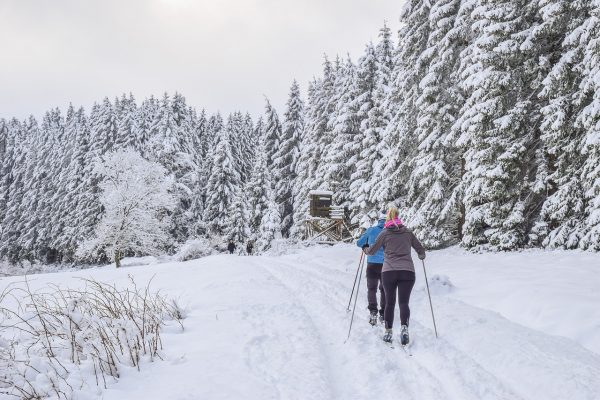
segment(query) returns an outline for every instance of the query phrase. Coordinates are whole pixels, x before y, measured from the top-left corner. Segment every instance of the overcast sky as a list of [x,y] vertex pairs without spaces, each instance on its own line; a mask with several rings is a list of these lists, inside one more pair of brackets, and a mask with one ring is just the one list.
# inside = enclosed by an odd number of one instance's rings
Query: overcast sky
[[139,101],[152,94],[160,96],[163,92],[181,92],[193,107],[226,113],[235,110],[249,111],[255,115],[263,111],[266,94],[282,114],[291,82],[295,78],[299,81],[305,94],[308,80],[320,73],[324,52],[332,57],[349,52],[355,60],[369,40],[375,41],[385,19],[396,33],[402,1],[396,0],[0,0],[0,117],[26,118],[30,113],[38,117],[50,107],[65,108],[69,102],[87,107],[106,96],[112,98],[124,92],[132,92]]

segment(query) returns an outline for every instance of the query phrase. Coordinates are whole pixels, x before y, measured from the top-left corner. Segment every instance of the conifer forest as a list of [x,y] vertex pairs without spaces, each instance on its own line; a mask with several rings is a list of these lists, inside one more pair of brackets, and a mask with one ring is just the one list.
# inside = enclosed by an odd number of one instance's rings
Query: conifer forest
[[354,223],[369,225],[390,202],[399,206],[403,220],[429,250],[458,244],[475,250],[515,250],[532,247],[600,251],[600,0],[408,0],[400,18],[402,27],[394,33],[384,23],[375,42],[367,43],[360,57],[327,55],[311,83],[291,81],[285,109],[276,110],[266,98],[263,116],[253,116],[241,110],[227,115],[211,114],[186,102],[184,91],[139,100],[132,94],[100,100],[88,110],[73,105],[64,110],[52,108],[40,119],[0,119],[0,259],[10,263],[96,263],[111,257],[102,237],[114,213],[128,212],[107,207],[108,196],[119,196],[119,188],[107,195],[111,178],[131,174],[120,186],[138,192],[152,184],[165,195],[142,196],[155,216],[136,215],[138,230],[156,223],[167,234],[134,237],[130,242],[149,244],[117,249],[125,255],[144,255],[151,248],[169,254],[191,239],[208,238],[239,243],[255,242],[258,250],[267,249],[274,238],[304,239],[309,190],[332,190],[335,204],[346,207]]

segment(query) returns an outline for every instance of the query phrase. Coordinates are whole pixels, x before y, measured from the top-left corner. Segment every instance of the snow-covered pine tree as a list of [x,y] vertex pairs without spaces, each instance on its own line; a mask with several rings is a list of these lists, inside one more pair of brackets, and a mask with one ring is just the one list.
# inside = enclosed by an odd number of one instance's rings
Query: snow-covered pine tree
[[281,126],[277,112],[271,104],[268,98],[265,98],[265,116],[264,120],[265,124],[264,129],[264,139],[266,146],[267,156],[268,154],[267,163],[268,168],[272,168],[274,164],[275,153],[280,146]]
[[70,207],[65,218],[65,226],[60,237],[52,244],[61,251],[63,261],[69,262],[74,260],[74,255],[80,240],[92,234],[94,226],[87,224],[82,217],[87,211],[90,204],[83,201],[92,197],[97,188],[92,185],[87,173],[92,166],[86,166],[86,158],[89,152],[90,133],[85,115],[84,109],[80,108],[75,113],[67,128],[72,136],[72,155],[69,166],[65,169],[69,171],[66,180],[66,195],[64,202]]
[[172,101],[166,92],[161,102],[158,114],[154,121],[152,131],[156,133],[149,139],[149,159],[160,163],[173,175],[176,182],[176,190],[175,194],[179,205],[175,209],[172,218],[173,225],[171,231],[177,241],[182,241],[189,236],[189,231],[193,223],[192,216],[189,211],[193,201],[193,195],[198,176],[198,168],[194,161],[195,157],[193,153],[192,136],[192,123],[184,97],[177,93],[174,96]]
[[199,225],[201,222],[203,206],[203,199],[202,195],[205,189],[204,184],[206,181],[206,177],[204,173],[208,149],[204,148],[207,143],[207,131],[208,121],[206,117],[206,113],[204,109],[198,115],[194,109],[190,109],[190,113],[193,122],[192,143],[194,149],[194,162],[197,169],[195,173],[196,177],[196,183],[193,188],[192,197],[192,201],[189,213],[191,220],[191,224],[189,234],[190,238],[200,234]]
[[585,234],[582,238],[579,246],[583,249],[589,250],[600,251],[600,0],[592,0],[591,5],[590,16],[586,22],[586,28],[581,40],[587,44],[583,65],[585,78],[582,83],[582,100],[587,103],[578,118],[578,124],[586,130],[582,150],[586,158],[581,171],[581,178],[585,199]]
[[336,77],[340,69],[340,62],[337,58],[334,66],[325,55],[323,66],[323,77],[313,85],[314,92],[312,97],[313,103],[307,109],[307,118],[305,127],[308,131],[308,135],[313,137],[315,145],[308,149],[310,152],[308,157],[314,167],[309,170],[309,174],[312,187],[307,190],[318,188],[321,189],[330,189],[327,182],[325,180],[329,166],[325,159],[328,150],[332,143],[334,138],[329,126],[329,119],[334,111],[335,89],[335,83]]
[[119,101],[119,107],[116,111],[117,117],[117,129],[115,145],[115,149],[122,149],[128,147],[135,148],[139,148],[138,138],[135,131],[135,125],[137,111],[137,107],[134,96],[130,93],[128,98],[124,93]]
[[369,136],[377,138],[378,142],[370,155],[372,159],[371,166],[372,172],[365,189],[369,192],[368,197],[368,202],[373,209],[382,203],[381,187],[381,183],[387,180],[380,175],[384,171],[384,167],[381,163],[386,161],[385,155],[389,154],[390,150],[388,147],[389,141],[385,139],[386,132],[393,117],[393,107],[391,107],[389,102],[392,83],[392,75],[394,67],[394,45],[391,39],[391,31],[385,24],[379,33],[380,39],[376,47],[375,52],[377,63],[375,86],[372,97],[373,106],[369,112],[366,124],[370,133],[366,135],[365,139]]
[[417,142],[415,135],[417,110],[415,104],[420,92],[419,84],[425,73],[425,67],[421,60],[421,56],[427,47],[427,42],[429,35],[429,14],[431,5],[429,0],[410,0],[404,5],[401,16],[402,27],[398,33],[399,41],[395,51],[390,89],[385,103],[392,117],[378,146],[381,157],[374,162],[371,180],[372,186],[369,195],[370,205],[383,205],[392,201],[406,211],[406,187],[410,171],[408,164],[413,157]]
[[226,125],[226,129],[231,140],[233,156],[235,167],[239,175],[242,182],[245,182],[248,178],[251,172],[251,161],[253,156],[249,141],[250,137],[246,129],[244,117],[241,112],[237,111],[230,114],[228,117]]
[[372,211],[374,205],[370,200],[371,187],[374,161],[382,156],[377,152],[377,145],[381,140],[382,128],[385,123],[379,109],[375,109],[373,98],[377,83],[377,76],[378,62],[374,46],[371,42],[366,48],[365,53],[359,60],[357,71],[357,96],[355,100],[358,120],[360,121],[360,151],[355,170],[351,176],[350,191],[349,195],[352,200],[352,207],[355,212],[354,219],[361,224],[367,226],[371,224],[371,220],[367,214]]
[[59,142],[63,144],[59,153],[54,156],[59,163],[55,166],[51,176],[53,176],[54,188],[51,198],[51,203],[53,206],[52,219],[49,223],[50,227],[50,248],[54,249],[58,254],[58,261],[62,261],[63,255],[63,249],[67,240],[65,229],[68,223],[68,217],[74,206],[73,199],[74,193],[71,191],[70,184],[73,172],[70,168],[75,149],[76,137],[80,122],[74,107],[70,104],[66,114],[64,128],[64,133]]
[[[325,186],[334,192],[336,204],[349,208],[352,202],[350,195],[351,176],[354,171],[361,150],[360,137],[360,119],[359,119],[356,99],[358,95],[358,88],[356,78],[356,67],[348,55],[344,63],[342,63],[337,71],[334,83],[334,95],[331,101],[333,106],[333,111],[329,116],[327,131],[331,131],[332,139],[323,156],[323,163],[326,168],[322,168]],[[304,194],[301,200],[306,202],[307,193]]]
[[96,115],[90,117],[91,129],[99,144],[102,143],[102,150],[101,154],[104,154],[112,149],[116,141],[117,135],[118,123],[115,109],[109,99],[106,97],[101,104],[99,104],[96,110]]
[[228,218],[228,232],[226,233],[227,239],[232,240],[236,243],[243,243],[250,237],[249,218],[249,214],[247,193],[242,190],[243,186],[237,186],[233,196],[233,200],[231,203],[227,218]]
[[584,22],[589,15],[589,5],[587,1],[539,0],[540,23],[532,30],[530,37],[533,46],[548,48],[540,63],[550,69],[541,85],[542,89],[538,97],[542,100],[542,120],[540,126],[542,147],[538,167],[537,181],[534,190],[546,196],[540,212],[540,216],[531,235],[533,244],[542,244],[547,247],[576,248],[583,234],[584,205],[583,190],[579,174],[584,158],[580,150],[585,131],[575,123],[580,108],[576,100],[579,96],[582,77],[581,65],[585,50],[585,44],[581,40],[585,30]]
[[152,135],[152,124],[156,117],[157,118],[159,106],[157,100],[152,96],[143,101],[135,114],[133,124],[133,135],[134,137],[141,155],[145,157],[148,152],[148,144],[149,140]]
[[64,120],[59,109],[56,108],[45,114],[41,127],[41,134],[44,138],[40,141],[39,154],[41,161],[34,168],[34,176],[32,182],[33,188],[26,193],[33,199],[28,203],[36,205],[28,218],[28,223],[25,227],[25,231],[32,232],[31,236],[36,236],[35,244],[33,250],[37,258],[49,263],[60,261],[58,252],[51,247],[51,242],[57,231],[52,230],[52,222],[56,220],[54,213],[58,212],[58,208],[54,206],[53,196],[59,188],[56,179],[60,172],[63,152],[70,151],[64,142]]
[[256,153],[254,164],[250,178],[246,184],[244,192],[247,194],[248,217],[250,234],[253,241],[258,238],[262,217],[265,213],[268,205],[268,199],[267,194],[272,186],[272,182],[271,178],[272,170],[267,167],[267,156],[266,145],[264,140],[259,140],[259,144]]
[[281,237],[281,222],[280,208],[276,201],[276,194],[274,189],[268,188],[267,191],[267,206],[263,215],[262,215],[258,239],[256,243],[258,251],[265,251],[270,247],[274,239],[277,239]]
[[462,87],[471,93],[461,111],[461,116],[455,125],[460,128],[461,135],[456,143],[465,150],[465,173],[463,177],[464,201],[466,216],[462,243],[466,246],[490,245],[494,248],[508,250],[521,247],[527,244],[530,222],[530,213],[537,199],[532,195],[531,182],[535,177],[534,162],[538,142],[536,125],[540,119],[532,99],[535,95],[532,85],[536,72],[535,63],[525,59],[521,48],[523,31],[529,28],[534,8],[528,1],[522,0],[501,1],[479,0],[473,14],[476,37],[473,43],[471,57],[465,60]]
[[105,211],[100,222],[96,227],[94,235],[81,245],[77,252],[78,256],[85,260],[101,260],[104,255],[116,263],[116,267],[120,267],[120,260],[126,255],[135,255],[158,254],[166,249],[171,239],[167,232],[170,223],[168,214],[175,206],[176,202],[171,193],[173,182],[167,175],[167,170],[158,163],[145,160],[134,149],[126,149],[108,154],[96,168],[99,175],[104,177],[101,187],[102,193],[100,200]]
[[294,80],[290,90],[289,96],[286,107],[281,133],[279,140],[279,146],[273,156],[273,168],[276,196],[276,201],[281,207],[281,231],[284,237],[288,237],[290,228],[293,224],[293,207],[294,203],[293,188],[294,182],[296,178],[296,166],[300,153],[300,140],[304,126],[304,108],[300,93],[300,89],[298,83]]
[[240,178],[235,167],[235,162],[231,148],[230,138],[226,129],[222,128],[217,134],[216,143],[205,193],[206,199],[203,214],[203,220],[211,234],[226,235],[230,232],[230,219],[228,214],[231,209],[231,205],[236,197],[236,191],[240,184]]
[[245,182],[249,179],[253,165],[257,140],[254,134],[254,124],[252,118],[248,112],[242,117],[241,124],[241,139],[239,143],[241,149],[242,171],[242,181]]
[[415,132],[419,146],[410,164],[411,172],[407,184],[407,212],[405,217],[409,226],[428,248],[440,248],[458,239],[460,213],[454,190],[460,181],[461,158],[460,153],[449,138],[451,128],[457,117],[459,109],[464,100],[457,89],[458,83],[459,56],[466,42],[460,39],[460,32],[454,28],[460,4],[460,0],[439,0],[432,3],[429,16],[429,39],[419,61],[427,71],[419,83],[419,96],[415,102],[417,115]]
[[6,124],[6,137],[5,152],[2,162],[3,179],[2,186],[2,195],[3,205],[0,236],[0,257],[7,259],[10,263],[16,263],[26,259],[33,260],[34,256],[31,251],[23,250],[19,244],[24,213],[23,206],[28,205],[23,200],[26,193],[27,176],[26,163],[28,147],[27,143],[26,128],[20,121],[13,119]]
[[318,142],[318,132],[315,125],[315,122],[318,111],[317,106],[317,98],[318,94],[317,87],[320,83],[315,79],[309,84],[306,109],[305,126],[301,137],[300,150],[300,156],[296,165],[296,179],[294,183],[294,204],[293,225],[291,229],[291,236],[299,239],[304,237],[305,233],[304,226],[304,222],[308,212],[308,193],[314,186],[315,180],[314,176],[317,161],[316,158]]

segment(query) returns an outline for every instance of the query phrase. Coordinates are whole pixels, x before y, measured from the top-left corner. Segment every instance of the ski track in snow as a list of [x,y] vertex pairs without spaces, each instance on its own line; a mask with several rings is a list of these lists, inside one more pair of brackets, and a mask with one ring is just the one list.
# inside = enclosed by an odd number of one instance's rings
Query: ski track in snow
[[335,399],[504,400],[597,400],[600,396],[600,357],[567,338],[554,336],[519,325],[490,310],[475,307],[433,287],[432,295],[440,339],[435,339],[422,272],[417,270],[417,281],[411,299],[411,358],[399,347],[398,328],[395,333],[395,348],[391,349],[382,342],[382,328],[369,326],[366,305],[366,283],[363,272],[351,338],[345,343],[351,315],[346,310],[358,260],[356,248],[333,249],[317,247],[278,257],[265,256],[259,257],[215,256],[190,262],[115,270],[102,269],[72,273],[39,275],[30,282],[39,288],[49,282],[73,283],[82,275],[125,284],[129,274],[142,281],[155,275],[154,286],[182,301],[188,310],[184,333],[169,325],[163,333],[164,361],[144,364],[141,371],[123,369],[120,381],[101,393],[92,388],[77,399],[159,399],[188,400],[196,399],[317,400]]
[[[454,349],[447,343],[425,354],[409,358],[401,349],[396,348],[391,351],[381,341],[380,328],[365,326],[364,321],[366,316],[364,311],[359,310],[356,316],[354,337],[361,337],[358,341],[359,347],[352,350],[353,336],[343,347],[333,342],[332,346],[340,347],[336,354],[352,351],[353,357],[337,359],[336,371],[343,371],[342,376],[358,376],[367,373],[368,379],[360,385],[368,390],[358,393],[354,387],[350,393],[338,392],[334,398],[362,398],[367,399],[374,395],[373,388],[377,388],[376,398],[392,398],[400,392],[405,398],[414,399],[430,398],[435,399],[518,399],[518,396],[465,354]],[[291,292],[298,293],[314,291],[317,296],[306,296],[307,308],[317,310],[322,308],[322,299],[327,297],[327,304],[336,304],[338,310],[344,307],[343,296],[350,292],[331,290],[336,286],[336,281],[329,278],[322,272],[327,266],[322,264],[306,269],[297,264],[280,263],[275,267],[268,268],[273,272],[277,271],[281,280],[286,278]],[[320,324],[322,335],[338,338],[345,337],[347,326],[346,318],[338,318],[338,323],[332,325],[330,321],[325,320]],[[413,336],[427,338],[431,333],[422,328],[414,331]],[[417,353],[424,345],[420,341],[421,345],[412,346]],[[430,340],[426,340],[430,348],[434,343]],[[396,334],[395,342],[400,341]],[[382,364],[385,372],[382,377]],[[408,390],[411,396],[405,396]],[[327,295],[333,292],[336,296]]]

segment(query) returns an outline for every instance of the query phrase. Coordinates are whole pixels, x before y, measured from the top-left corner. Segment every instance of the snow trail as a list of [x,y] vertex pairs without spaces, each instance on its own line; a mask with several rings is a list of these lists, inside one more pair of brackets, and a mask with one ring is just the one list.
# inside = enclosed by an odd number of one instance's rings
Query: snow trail
[[[373,399],[500,400],[553,399],[590,400],[600,398],[600,357],[571,340],[519,325],[497,313],[462,301],[437,283],[431,287],[440,337],[435,339],[422,273],[417,270],[417,282],[411,298],[411,331],[413,357],[408,357],[398,346],[392,350],[381,342],[382,328],[368,325],[365,280],[362,276],[352,336],[345,344],[350,317],[346,309],[359,258],[356,247],[337,246],[332,248],[313,247],[283,256],[242,257],[222,255],[181,263],[111,269],[107,268],[36,276],[29,282],[34,289],[51,283],[70,286],[80,285],[79,276],[126,285],[130,275],[140,282],[153,278],[154,286],[179,299],[186,306],[185,332],[170,328],[163,333],[164,361],[143,364],[141,371],[124,369],[119,382],[100,392],[91,384],[81,390],[81,399],[230,399],[236,398],[285,400],[316,399]],[[0,288],[20,279],[0,279]],[[432,262],[430,278],[435,277],[436,263]],[[396,328],[395,341],[400,342]]]

